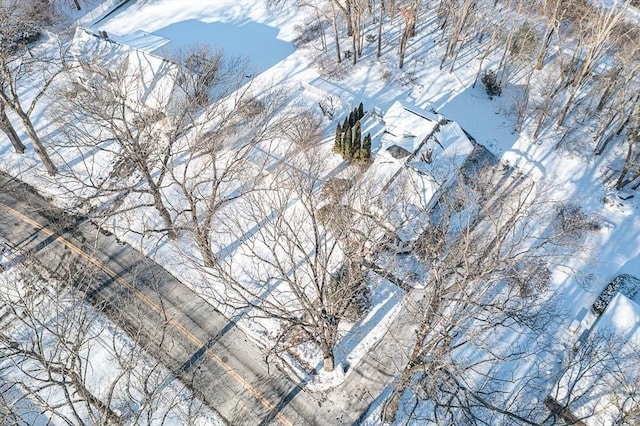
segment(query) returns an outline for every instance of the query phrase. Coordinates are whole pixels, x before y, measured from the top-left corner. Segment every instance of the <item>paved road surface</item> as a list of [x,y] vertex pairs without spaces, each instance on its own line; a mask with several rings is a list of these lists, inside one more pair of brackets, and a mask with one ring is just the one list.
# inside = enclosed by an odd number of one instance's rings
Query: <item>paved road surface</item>
[[102,233],[90,222],[63,215],[41,198],[35,195],[24,185],[0,173],[0,235],[14,244],[14,248],[44,263],[52,271],[76,262],[83,262],[94,268],[96,286],[86,293],[91,302],[106,304],[105,310],[111,318],[128,331],[135,333],[138,325],[142,323],[141,331],[150,344],[150,350],[186,383],[191,384],[196,392],[231,424],[336,424],[336,417],[327,403],[322,410],[314,398],[273,367],[268,371],[261,351],[247,336],[201,298],[163,269],[127,245],[118,243],[114,237]]
[[379,396],[406,362],[411,342],[397,337],[412,336],[410,319],[401,313],[384,336],[363,360],[351,368],[344,384],[328,392],[314,394],[305,389],[304,383],[296,383],[274,367],[267,368],[262,351],[247,336],[190,289],[159,266],[129,246],[102,232],[89,221],[65,215],[22,183],[0,172],[0,235],[14,243],[14,248],[44,263],[51,271],[80,262],[93,268],[96,285],[87,292],[87,298],[102,307],[112,320],[131,333],[141,333],[145,336],[151,353],[163,362],[212,408],[233,425],[343,425],[356,424],[372,403],[379,403]]

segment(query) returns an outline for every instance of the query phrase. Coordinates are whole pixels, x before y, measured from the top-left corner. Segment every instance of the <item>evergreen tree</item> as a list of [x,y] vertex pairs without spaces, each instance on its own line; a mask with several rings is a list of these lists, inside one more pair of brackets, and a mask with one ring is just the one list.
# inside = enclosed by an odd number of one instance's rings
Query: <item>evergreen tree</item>
[[342,144],[343,132],[340,123],[338,123],[336,130],[334,145],[333,150],[336,153],[341,153],[342,151]]
[[359,150],[361,147],[361,122],[358,120],[355,124],[354,129],[354,133],[352,141],[352,147],[351,152],[355,154],[355,152]]
[[356,120],[357,122],[356,117],[354,113],[355,109],[354,111],[351,111],[351,112],[348,119],[349,127],[352,128],[355,124]]
[[364,139],[362,148],[364,157],[363,159],[369,159],[371,156],[371,136],[368,132]]
[[352,152],[351,148],[352,144],[352,132],[350,128],[347,128],[344,132],[344,138],[342,146],[343,150],[342,149],[342,154],[345,159],[350,159],[352,156]]
[[358,119],[362,119],[364,116],[364,107],[362,102],[360,102],[358,109]]

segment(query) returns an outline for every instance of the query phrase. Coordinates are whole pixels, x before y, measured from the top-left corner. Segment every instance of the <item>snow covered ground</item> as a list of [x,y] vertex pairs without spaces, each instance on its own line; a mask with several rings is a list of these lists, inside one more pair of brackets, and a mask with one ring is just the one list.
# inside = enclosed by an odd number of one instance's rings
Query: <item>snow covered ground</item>
[[[12,354],[6,353],[0,361],[2,376],[0,387],[6,407],[17,405],[20,424],[43,425],[59,425],[83,422],[87,424],[109,418],[97,405],[87,401],[93,396],[105,404],[126,424],[173,424],[220,425],[224,424],[217,415],[204,405],[163,366],[156,361],[125,333],[87,302],[72,288],[41,273],[37,268],[14,263],[22,254],[10,248],[12,243],[1,241],[2,253],[0,257],[0,327],[3,333],[3,346]],[[12,418],[7,413],[3,413],[5,422]]]
[[[610,187],[613,166],[610,153],[593,157],[588,141],[567,141],[559,146],[552,130],[535,141],[527,124],[520,133],[514,132],[513,104],[520,90],[516,84],[505,87],[502,96],[489,100],[481,84],[472,87],[477,70],[476,60],[462,61],[451,73],[439,69],[443,46],[437,44],[429,35],[429,31],[418,31],[425,36],[409,44],[405,70],[398,70],[396,50],[388,49],[377,61],[374,43],[365,45],[363,57],[356,66],[339,65],[344,71],[339,78],[323,75],[311,62],[319,56],[314,45],[295,49],[292,43],[298,35],[296,27],[308,21],[311,11],[292,6],[270,9],[264,0],[198,0],[186,1],[166,0],[144,1],[132,1],[95,25],[94,30],[103,30],[124,38],[133,34],[154,34],[171,42],[153,51],[161,56],[200,42],[220,46],[228,53],[249,57],[255,66],[254,84],[282,84],[299,94],[298,98],[314,109],[319,95],[304,87],[313,86],[337,98],[340,105],[333,121],[325,120],[327,174],[342,167],[340,159],[329,154],[335,126],[352,107],[362,100],[367,108],[379,107],[384,110],[398,100],[411,103],[425,110],[432,110],[454,121],[507,164],[551,188],[557,198],[580,206],[587,216],[601,225],[598,231],[590,233],[581,250],[568,267],[580,273],[568,274],[567,269],[553,273],[555,297],[565,309],[566,327],[582,310],[587,309],[610,280],[619,273],[640,274],[640,196],[623,202]],[[384,324],[391,320],[397,311],[401,294],[396,287],[383,280],[380,284],[373,283],[375,305],[367,316],[343,331],[344,337],[338,345],[336,364],[355,364],[385,331]],[[198,273],[186,268],[181,254],[191,249],[139,237],[132,233],[122,233],[120,237],[149,254],[213,302],[215,294]],[[61,204],[65,203],[63,192],[40,168],[31,148],[26,158],[12,153],[9,142],[3,136],[0,140],[0,167],[54,197]],[[271,324],[240,320],[239,325],[259,340],[264,339]],[[37,128],[45,133],[56,133],[47,121],[46,110],[42,103],[34,113]],[[313,383],[319,388],[335,383],[336,378],[319,376]],[[398,29],[391,21],[384,30],[388,37],[396,37]],[[320,365],[319,353],[310,353],[306,355],[311,364]]]

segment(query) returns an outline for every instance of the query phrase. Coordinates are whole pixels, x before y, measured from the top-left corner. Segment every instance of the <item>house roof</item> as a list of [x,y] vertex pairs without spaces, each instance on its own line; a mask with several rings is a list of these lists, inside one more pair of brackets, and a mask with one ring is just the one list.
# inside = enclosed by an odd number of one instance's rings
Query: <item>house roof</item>
[[433,130],[437,124],[438,120],[438,116],[430,112],[401,101],[395,101],[384,114],[383,119],[385,131],[381,141],[381,148],[380,153],[386,152],[390,146],[396,145],[412,153],[416,151],[421,143]]
[[455,171],[459,169],[474,149],[474,145],[459,125],[450,120],[401,101],[396,101],[383,115],[384,132],[379,139],[380,147],[374,159],[374,163],[367,172],[371,181],[380,182],[380,188],[391,194],[390,204],[395,202],[395,194],[405,194],[401,205],[394,206],[387,218],[394,226],[400,239],[407,241],[414,240],[424,229],[427,224],[424,212],[428,205],[444,185],[448,185],[456,176]]
[[400,146],[394,144],[388,147],[387,150],[393,158],[398,159],[404,158],[409,156],[411,153],[406,149]]
[[112,38],[109,34],[102,32],[97,34],[88,29],[78,27],[72,40],[70,52],[75,61],[81,65],[83,77],[90,77],[91,73],[98,74],[105,70],[107,75],[112,79],[114,84],[119,84],[127,95],[130,102],[141,102],[150,107],[161,109],[168,103],[173,93],[179,68],[177,64]]
[[118,35],[111,33],[108,34],[109,38],[123,45],[128,46],[134,49],[149,53],[155,52],[160,48],[170,43],[170,40],[160,36],[140,30],[138,30],[126,35]]
[[640,305],[622,293],[617,293],[611,301],[599,319],[595,324],[592,332],[599,331],[615,334],[619,342],[628,342],[634,344],[640,345]]
[[581,345],[592,345],[585,356],[578,347],[576,358],[570,360],[569,366],[555,386],[550,396],[562,406],[568,405],[569,414],[578,418],[588,425],[601,425],[612,424],[619,415],[620,402],[628,399],[630,392],[638,378],[638,357],[640,353],[640,305],[621,293],[617,293],[594,325]]

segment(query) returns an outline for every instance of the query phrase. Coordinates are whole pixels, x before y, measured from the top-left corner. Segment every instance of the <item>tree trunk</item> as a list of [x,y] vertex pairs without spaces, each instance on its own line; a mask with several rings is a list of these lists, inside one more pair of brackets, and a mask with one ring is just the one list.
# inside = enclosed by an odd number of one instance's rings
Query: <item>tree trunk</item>
[[195,231],[195,238],[203,259],[204,265],[205,267],[212,268],[216,266],[216,260],[214,254],[212,253],[211,246],[209,239],[208,227],[202,227],[195,223],[196,228]]
[[334,371],[335,367],[335,361],[333,351],[324,351],[323,357],[324,363],[323,367],[324,371],[329,372],[330,372]]
[[341,63],[341,53],[340,46],[338,29],[337,20],[337,15],[335,9],[334,3],[332,2],[331,1],[331,5],[333,13],[333,20],[334,40],[336,48],[337,60],[338,63]]
[[620,190],[624,188],[627,184],[634,180],[632,179],[625,179],[629,171],[629,166],[631,162],[633,155],[634,142],[631,140],[629,140],[627,152],[624,165],[622,169],[615,185],[615,189]]
[[399,48],[399,68],[402,69],[404,65],[404,63],[406,48],[408,42],[407,29],[405,28],[402,35]]
[[377,41],[377,50],[376,57],[379,58],[381,57],[382,37],[382,31],[384,12],[384,0],[381,0],[379,5],[380,11],[378,26]]
[[391,397],[387,403],[384,407],[383,414],[383,422],[389,424],[394,423],[399,406],[400,400],[406,389],[406,386],[398,386],[394,391]]
[[596,108],[597,111],[602,111],[602,110],[610,98],[611,92],[613,87],[615,83],[615,78],[612,78],[608,83],[605,88]]
[[175,240],[177,237],[177,233],[173,225],[173,222],[170,214],[163,202],[162,197],[160,190],[151,179],[150,174],[147,178],[149,186],[151,190],[152,196],[154,200],[154,206],[160,215],[162,219],[167,230],[167,235],[171,240]]
[[572,90],[568,99],[561,111],[558,119],[556,123],[557,128],[558,127],[562,126],[566,117],[567,113],[568,113],[577,92],[577,89],[573,89],[575,90]]
[[349,37],[353,36],[354,29],[353,28],[353,24],[352,17],[354,12],[353,11],[351,5],[351,0],[347,0],[346,3],[345,15],[345,19],[347,23],[347,36]]
[[22,111],[18,110],[14,112],[16,112],[20,117],[27,133],[29,137],[34,145],[34,149],[43,163],[47,171],[50,176],[55,176],[57,172],[57,168],[49,156],[36,131],[29,117]]
[[549,46],[550,46],[552,35],[553,37],[554,29],[555,28],[551,27],[548,32],[544,42],[542,45],[536,61],[536,70],[540,70],[543,68]]
[[0,130],[6,134],[13,146],[16,153],[22,154],[25,152],[26,148],[17,134],[17,133],[8,118],[4,110],[5,109],[0,108]]
[[352,33],[352,64],[356,66],[358,54],[357,53],[357,32],[354,30]]

